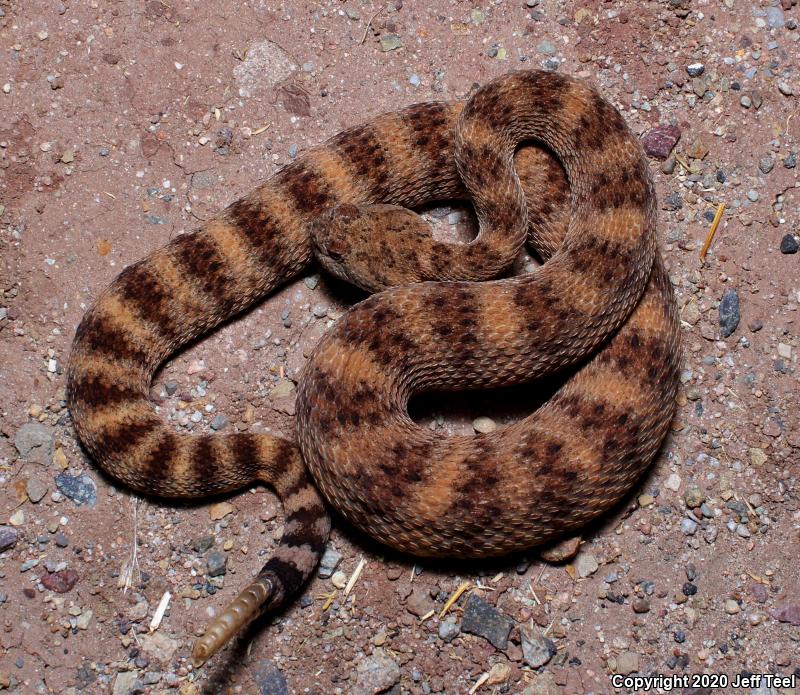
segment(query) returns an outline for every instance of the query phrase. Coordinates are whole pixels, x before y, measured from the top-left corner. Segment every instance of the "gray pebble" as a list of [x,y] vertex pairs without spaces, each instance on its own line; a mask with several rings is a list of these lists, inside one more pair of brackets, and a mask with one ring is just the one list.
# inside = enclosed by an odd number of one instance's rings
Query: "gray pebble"
[[37,503],[44,497],[49,487],[43,482],[37,478],[31,478],[27,481],[26,488],[26,492],[31,502]]
[[415,73],[410,76],[409,81],[412,86],[418,86],[421,84],[421,80],[419,76]]
[[39,564],[39,558],[34,558],[24,561],[20,567],[20,572],[24,573],[28,571]]
[[439,624],[438,631],[439,638],[448,643],[457,637],[460,633],[460,628],[454,618],[448,617]]
[[94,481],[88,474],[83,474],[76,476],[72,476],[66,473],[62,473],[55,477],[55,481],[59,491],[74,502],[78,506],[86,505],[91,506],[95,506],[97,499],[97,489]]
[[698,77],[704,73],[704,64],[697,62],[687,65],[686,69],[688,74],[692,77]]
[[788,83],[784,81],[780,81],[777,83],[778,91],[785,96],[793,96],[794,94],[793,87]]
[[796,167],[797,163],[797,155],[795,152],[791,152],[783,161],[784,167],[788,169],[792,169]]
[[697,532],[698,524],[691,519],[685,518],[681,522],[681,530],[684,535],[693,535]]
[[273,662],[267,659],[263,659],[255,664],[252,671],[253,675],[253,679],[258,689],[258,695],[290,695],[285,677]]
[[290,158],[294,158],[296,157],[298,153],[298,149],[299,149],[297,144],[292,144],[288,149],[288,154]]
[[319,285],[320,276],[315,274],[304,278],[303,282],[309,289],[314,290]]
[[374,650],[372,655],[361,660],[356,667],[356,682],[350,691],[354,695],[374,695],[388,691],[400,680],[401,674],[399,665],[382,649],[378,648]]
[[167,395],[171,396],[175,394],[178,388],[178,383],[175,381],[167,381],[164,385],[165,390]]
[[743,524],[738,524],[736,527],[736,532],[740,537],[747,538],[751,537],[751,534],[748,528]]
[[767,23],[769,27],[774,29],[783,28],[785,21],[785,16],[781,6],[769,6],[765,8]]
[[546,39],[542,39],[536,47],[537,52],[550,55],[555,53],[556,49],[553,43]]
[[756,202],[759,200],[759,196],[758,192],[754,189],[750,189],[746,194],[748,199],[752,202]]
[[323,318],[327,315],[328,311],[328,307],[323,304],[317,304],[312,307],[312,311],[313,315],[317,318]]
[[759,160],[759,168],[762,173],[767,174],[771,172],[774,166],[774,160],[771,156],[767,155]]
[[52,428],[36,423],[26,423],[16,431],[14,440],[15,446],[21,458],[48,465],[51,463],[54,441]]
[[59,531],[55,535],[55,543],[57,547],[64,548],[69,545],[69,541],[65,534]]
[[719,319],[722,337],[728,337],[737,329],[740,319],[740,304],[737,291],[730,287],[724,294],[719,306]]
[[321,578],[329,578],[333,573],[339,564],[342,558],[341,554],[333,547],[329,546],[326,549],[320,561],[319,569],[318,573]]
[[218,414],[211,420],[210,425],[211,429],[216,431],[225,428],[229,423],[229,421],[225,415]]
[[464,610],[461,628],[463,632],[480,636],[487,640],[498,649],[502,650],[506,648],[509,634],[514,624],[513,620],[501,613],[475,594],[470,594]]
[[538,668],[548,663],[557,652],[555,645],[551,640],[538,634],[538,632],[532,629],[524,628],[520,630],[521,640],[521,646],[525,663],[534,668]]
[[750,108],[752,104],[752,99],[748,96],[743,94],[740,98],[740,105],[744,107],[745,108]]
[[216,550],[212,550],[208,553],[207,560],[207,574],[209,577],[213,577],[225,575],[227,570],[227,554],[222,551]]
[[0,528],[0,553],[11,548],[16,544],[18,537],[18,532],[14,527],[2,525]]

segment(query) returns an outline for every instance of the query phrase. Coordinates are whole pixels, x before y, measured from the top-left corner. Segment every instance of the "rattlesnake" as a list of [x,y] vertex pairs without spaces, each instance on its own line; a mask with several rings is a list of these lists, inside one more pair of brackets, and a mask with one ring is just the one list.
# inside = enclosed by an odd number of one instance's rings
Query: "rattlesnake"
[[[674,406],[678,366],[678,323],[670,281],[656,248],[654,193],[645,157],[618,112],[583,82],[557,74],[531,71],[507,74],[484,85],[465,103],[424,103],[399,110],[342,133],[304,155],[191,234],[182,235],[128,268],[100,295],[77,329],[68,370],[67,397],[78,437],[103,469],[136,491],[168,497],[202,497],[230,491],[260,480],[273,486],[284,504],[286,523],[280,545],[259,574],[194,646],[193,661],[201,665],[250,619],[282,604],[311,574],[326,543],[330,522],[317,490],[352,523],[388,545],[419,555],[488,556],[528,548],[573,530],[615,504],[652,460],[667,430]],[[175,431],[156,415],[147,397],[154,369],[178,347],[250,305],[309,266],[315,253],[326,268],[371,290],[416,281],[369,297],[343,316],[314,349],[298,387],[297,445],[271,436],[249,432],[195,436]],[[423,391],[488,388],[518,383],[584,361],[590,359],[544,406],[525,419],[488,435],[443,438],[415,424],[406,413],[409,396]],[[470,196],[481,230],[469,245],[449,245],[434,241],[407,212],[374,204],[414,208],[430,201]],[[483,283],[508,269],[527,237],[546,263],[531,274]],[[561,163],[541,149],[517,147],[532,139],[546,145]]]

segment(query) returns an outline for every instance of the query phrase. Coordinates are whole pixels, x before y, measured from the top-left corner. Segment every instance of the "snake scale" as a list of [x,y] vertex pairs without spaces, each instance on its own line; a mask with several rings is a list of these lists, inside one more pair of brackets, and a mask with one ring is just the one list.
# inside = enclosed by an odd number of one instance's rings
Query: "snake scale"
[[[467,102],[420,103],[340,133],[286,167],[192,233],[182,235],[121,272],[82,319],[75,336],[67,376],[67,397],[77,434],[88,452],[107,473],[138,492],[176,498],[212,496],[259,482],[272,485],[283,503],[286,519],[282,541],[254,580],[216,619],[194,646],[193,661],[201,665],[250,620],[282,605],[313,573],[331,527],[322,496],[350,522],[391,547],[422,556],[486,557],[529,548],[579,528],[615,504],[627,492],[656,455],[673,415],[679,360],[679,327],[671,284],[657,249],[655,195],[645,156],[620,114],[591,87],[578,80],[553,73],[527,71],[507,74],[480,87]],[[253,431],[194,435],[177,431],[156,415],[148,395],[153,373],[171,353],[309,268],[315,257],[330,271],[377,293],[352,308],[325,334],[312,353],[300,379],[297,398],[297,444]],[[412,421],[406,409],[410,396],[432,390],[484,389],[522,383],[572,365],[578,370],[547,402],[528,417],[487,435],[442,437]],[[480,227],[475,241],[461,245],[436,242],[409,209],[435,200],[471,198]],[[533,272],[499,280],[527,241],[546,263]],[[523,146],[533,140],[550,150]]]

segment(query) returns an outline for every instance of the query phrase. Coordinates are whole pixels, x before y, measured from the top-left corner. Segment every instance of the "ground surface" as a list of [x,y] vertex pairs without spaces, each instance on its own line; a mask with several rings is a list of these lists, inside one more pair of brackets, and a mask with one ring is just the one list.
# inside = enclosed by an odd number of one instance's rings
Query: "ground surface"
[[[0,5],[0,393],[0,687],[15,692],[470,693],[552,693],[611,692],[610,674],[800,673],[799,359],[800,254],[792,254],[800,224],[796,160],[800,145],[800,8],[739,0],[704,2],[411,2],[249,2],[1,0]],[[671,124],[675,158],[651,160],[659,194],[662,241],[684,319],[685,366],[676,422],[657,464],[616,513],[589,531],[572,564],[548,565],[534,554],[500,563],[429,564],[392,556],[339,524],[330,544],[341,557],[333,577],[318,577],[286,612],[198,672],[187,660],[193,636],[263,562],[280,535],[283,519],[273,494],[259,488],[210,507],[176,507],[136,498],[104,477],[79,450],[64,403],[64,370],[74,329],[90,301],[122,268],[232,201],[314,143],[380,112],[417,101],[464,98],[476,82],[523,66],[544,66],[593,80],[640,134]],[[159,375],[153,391],[166,418],[198,432],[223,427],[292,434],[293,382],[308,350],[352,297],[340,288],[310,275],[178,356]],[[443,398],[421,406],[443,431],[467,431],[477,415],[503,421],[519,415],[480,397],[457,409]],[[704,266],[697,256],[719,203],[727,206]],[[732,335],[721,336],[719,301],[733,289],[740,307],[722,311]],[[149,624],[165,591],[172,594],[166,614],[151,634]],[[440,619],[445,602],[464,581],[470,587]],[[365,563],[348,598],[341,589],[363,558]],[[435,209],[446,234],[459,215]]]

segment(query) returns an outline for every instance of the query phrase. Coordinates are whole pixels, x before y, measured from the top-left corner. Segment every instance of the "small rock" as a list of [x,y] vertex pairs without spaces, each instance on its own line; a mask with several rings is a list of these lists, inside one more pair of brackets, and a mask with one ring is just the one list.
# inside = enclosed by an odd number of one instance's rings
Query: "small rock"
[[208,553],[207,560],[207,573],[209,577],[223,576],[227,572],[227,554],[218,550],[212,550]]
[[556,683],[553,675],[547,671],[539,673],[534,673],[533,678],[523,691],[521,695],[561,695],[563,691],[560,686]]
[[211,505],[209,509],[209,515],[212,520],[220,520],[229,514],[235,511],[235,509],[229,502],[220,502]]
[[666,488],[676,492],[680,489],[681,483],[681,478],[677,473],[672,473],[667,479],[664,484]]
[[142,650],[152,658],[160,662],[165,663],[170,662],[181,644],[177,641],[160,631],[157,631],[142,638]]
[[346,586],[347,582],[347,575],[341,571],[337,571],[332,575],[331,580],[332,584],[338,589],[342,589]]
[[574,564],[575,569],[579,577],[585,578],[593,574],[598,570],[599,566],[594,556],[587,552],[581,552],[577,557]]
[[780,29],[784,27],[785,21],[785,16],[783,10],[778,6],[768,6],[763,9],[765,10],[768,27],[774,29]]
[[684,535],[693,535],[697,532],[698,524],[693,520],[688,518],[684,518],[681,522],[681,530]]
[[388,52],[402,47],[403,46],[401,38],[399,36],[392,34],[388,34],[380,37],[380,50],[383,52]]
[[264,659],[257,662],[253,668],[253,676],[259,695],[289,695],[289,692],[286,680],[282,673],[273,662],[267,659]]
[[784,81],[780,81],[777,83],[778,91],[785,96],[793,96],[794,92],[793,87],[788,83]]
[[797,163],[797,155],[794,151],[784,158],[783,163],[784,167],[788,169],[792,169],[796,167]]
[[746,95],[742,95],[740,98],[740,105],[744,107],[749,109],[752,105],[752,101],[750,97]]
[[481,416],[475,419],[472,424],[474,431],[480,433],[489,433],[495,431],[497,427],[495,421],[488,417]]
[[759,169],[763,174],[767,174],[771,172],[774,166],[774,159],[770,156],[764,156],[759,161]]
[[386,691],[399,681],[401,674],[400,668],[396,662],[388,656],[382,648],[376,648],[371,656],[360,661],[356,667],[356,681],[352,691],[354,695],[377,695]]
[[26,492],[31,502],[38,503],[45,495],[48,489],[47,485],[37,478],[31,478],[27,481],[26,488]]
[[27,423],[18,429],[14,438],[15,447],[19,453],[20,458],[47,465],[52,460],[54,440],[52,429],[44,425],[36,423]]
[[756,319],[748,322],[748,329],[754,333],[760,331],[763,327],[763,321]]
[[698,77],[703,74],[705,69],[703,63],[696,62],[686,66],[687,73],[692,77]]
[[457,637],[461,631],[460,627],[454,618],[448,617],[439,624],[438,631],[439,638],[448,643]]
[[565,539],[553,545],[548,546],[540,551],[540,557],[547,562],[552,563],[558,563],[568,561],[575,557],[578,552],[583,536],[580,535]]
[[646,613],[650,611],[650,604],[649,599],[643,596],[637,596],[632,602],[632,608],[635,613],[640,614]]
[[57,572],[45,574],[41,579],[42,584],[49,590],[61,594],[69,592],[75,585],[79,578],[78,572],[72,569],[65,569]]
[[769,613],[772,617],[780,622],[787,622],[794,626],[800,626],[800,603],[791,603],[787,604],[784,604],[778,607]]
[[225,428],[229,423],[227,417],[221,414],[217,414],[211,421],[210,426],[212,430],[217,431]]
[[754,189],[750,189],[747,193],[746,196],[750,202],[756,202],[759,200],[759,196],[758,192]]
[[639,667],[638,655],[634,652],[626,651],[619,654],[616,658],[616,673],[622,675],[629,675],[638,671]]
[[23,509],[17,509],[9,518],[9,522],[12,526],[17,527],[23,525],[25,522],[25,515]]
[[412,614],[419,617],[426,615],[433,608],[433,604],[430,598],[428,591],[417,586],[406,600],[406,609]]
[[319,275],[315,274],[304,278],[303,282],[310,290],[314,290],[318,286],[320,279]]
[[527,628],[520,629],[521,641],[521,646],[525,663],[534,668],[538,668],[548,663],[557,652],[555,644],[549,639],[541,635],[535,630]]
[[177,391],[178,387],[178,383],[175,381],[167,381],[164,385],[165,390],[168,396],[173,396]]
[[694,485],[689,488],[684,496],[684,502],[688,508],[693,509],[700,507],[705,499],[705,495],[699,487]]
[[648,156],[663,160],[667,159],[673,149],[681,137],[681,131],[677,126],[666,124],[657,126],[645,133],[642,139],[642,144]]
[[313,315],[317,318],[323,318],[327,315],[328,311],[328,307],[323,304],[315,304],[312,308]]
[[138,679],[139,671],[127,671],[118,673],[115,679],[113,688],[112,695],[137,695],[144,692],[144,684]]
[[[787,360],[791,359],[792,353],[792,347],[788,344],[780,342],[777,345],[777,352],[779,357],[783,358]],[[779,428],[775,428],[777,429],[777,434],[773,436],[779,436],[780,432]]]
[[736,601],[732,599],[727,599],[724,604],[724,609],[727,614],[732,615],[739,613],[741,609],[739,605]]
[[18,537],[18,532],[15,528],[8,526],[0,525],[0,552],[13,548],[17,541]]
[[71,476],[66,473],[60,473],[55,479],[56,485],[59,491],[74,502],[78,506],[95,506],[97,499],[97,489],[94,481],[88,474],[83,474],[76,476]]
[[485,639],[498,649],[502,650],[506,648],[509,634],[514,624],[513,620],[498,611],[474,593],[468,598],[462,619],[461,630],[467,633],[477,635]]
[[556,49],[552,42],[546,39],[542,39],[536,47],[537,52],[548,55],[555,54]]
[[784,254],[793,254],[797,253],[800,246],[796,237],[792,234],[785,234],[780,243],[780,251]]
[[738,293],[735,289],[729,288],[724,294],[719,306],[719,319],[722,337],[728,337],[737,329],[740,319],[740,310]]
[[91,622],[93,615],[93,610],[84,610],[78,617],[77,615],[76,624],[77,628],[83,630],[87,630]]
[[319,569],[318,573],[321,578],[330,578],[336,568],[339,564],[342,558],[342,556],[336,549],[329,545],[326,549],[320,561]]

